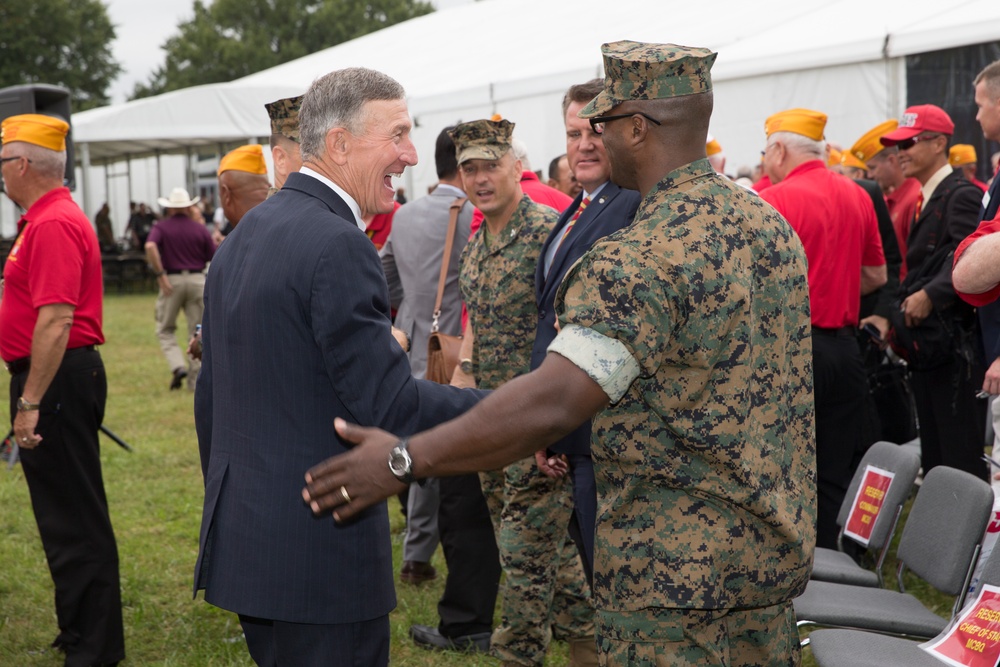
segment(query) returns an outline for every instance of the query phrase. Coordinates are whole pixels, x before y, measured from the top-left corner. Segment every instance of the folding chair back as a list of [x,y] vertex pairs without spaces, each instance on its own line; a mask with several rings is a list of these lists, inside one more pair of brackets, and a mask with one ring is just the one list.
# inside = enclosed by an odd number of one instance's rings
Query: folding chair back
[[894,476],[883,500],[882,508],[875,520],[867,548],[880,553],[879,566],[884,557],[884,552],[892,538],[898,515],[898,510],[908,498],[920,467],[920,458],[911,450],[894,443],[880,441],[872,445],[864,455],[851,482],[836,520],[841,527],[841,537],[852,538],[843,534],[843,527],[847,524],[855,497],[863,480],[866,467],[870,465],[892,472]]
[[[945,594],[959,597],[955,608],[960,607],[967,591],[984,533],[992,514],[993,492],[989,484],[966,472],[943,466],[937,466],[927,473],[914,502],[902,533],[897,552],[900,565],[897,574],[902,591],[902,575],[904,566]],[[985,575],[1000,573],[1000,562]]]

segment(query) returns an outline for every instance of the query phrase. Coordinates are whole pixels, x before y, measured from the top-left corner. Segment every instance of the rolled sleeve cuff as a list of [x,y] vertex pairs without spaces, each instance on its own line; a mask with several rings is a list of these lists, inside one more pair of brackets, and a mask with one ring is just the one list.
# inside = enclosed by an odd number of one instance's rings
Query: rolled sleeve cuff
[[548,352],[554,352],[566,358],[590,376],[608,396],[611,403],[617,403],[624,395],[634,380],[639,376],[640,368],[639,364],[621,341],[604,335],[592,329],[571,324],[562,328],[560,332],[547,349]]

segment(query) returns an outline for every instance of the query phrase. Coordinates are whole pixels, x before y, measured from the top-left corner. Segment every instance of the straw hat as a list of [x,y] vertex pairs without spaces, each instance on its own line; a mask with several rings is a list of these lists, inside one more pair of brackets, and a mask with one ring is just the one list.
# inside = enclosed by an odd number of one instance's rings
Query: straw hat
[[178,209],[187,208],[195,205],[200,201],[200,197],[196,197],[192,199],[186,189],[179,187],[175,187],[171,192],[168,198],[159,197],[156,202],[164,209],[169,208]]

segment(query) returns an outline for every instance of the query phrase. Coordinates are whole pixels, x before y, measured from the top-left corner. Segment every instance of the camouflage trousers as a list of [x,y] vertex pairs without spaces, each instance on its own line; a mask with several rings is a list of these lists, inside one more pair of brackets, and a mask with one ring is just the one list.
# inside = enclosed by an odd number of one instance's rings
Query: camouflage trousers
[[539,472],[532,456],[513,463],[499,471],[480,473],[481,486],[491,515],[505,581],[502,591],[501,621],[492,634],[492,654],[504,662],[525,665],[543,665],[551,637],[561,640],[594,636],[593,611],[589,590],[577,550],[567,531],[573,507],[571,478],[551,479]]
[[780,605],[746,610],[711,610],[649,609],[632,612],[598,612],[596,616],[597,637],[600,665],[604,667],[786,667],[800,665],[800,646],[792,603],[787,602]]

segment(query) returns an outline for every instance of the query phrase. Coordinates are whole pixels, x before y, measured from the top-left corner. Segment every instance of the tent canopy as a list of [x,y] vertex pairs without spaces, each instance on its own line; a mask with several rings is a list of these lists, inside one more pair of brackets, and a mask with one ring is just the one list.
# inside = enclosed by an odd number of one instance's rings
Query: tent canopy
[[768,1],[720,0],[711,3],[585,0],[484,0],[423,16],[225,84],[206,85],[78,114],[74,117],[74,140],[88,144],[92,161],[160,152],[183,152],[192,146],[217,145],[269,134],[264,102],[302,93],[315,78],[339,67],[364,66],[385,72],[403,84],[415,122],[414,140],[423,159],[408,175],[408,184],[418,191],[436,180],[431,156],[434,139],[443,126],[497,112],[518,124],[517,135],[528,144],[537,169],[565,150],[559,106],[565,87],[603,74],[599,45],[621,39],[707,46],[720,52],[713,71],[717,95],[712,130],[729,154],[750,161],[763,141],[763,119],[781,108],[806,105],[829,113],[828,135],[848,144],[873,124],[900,113],[906,101],[904,55],[992,41],[1000,34],[1000,4],[989,0],[879,0]]

